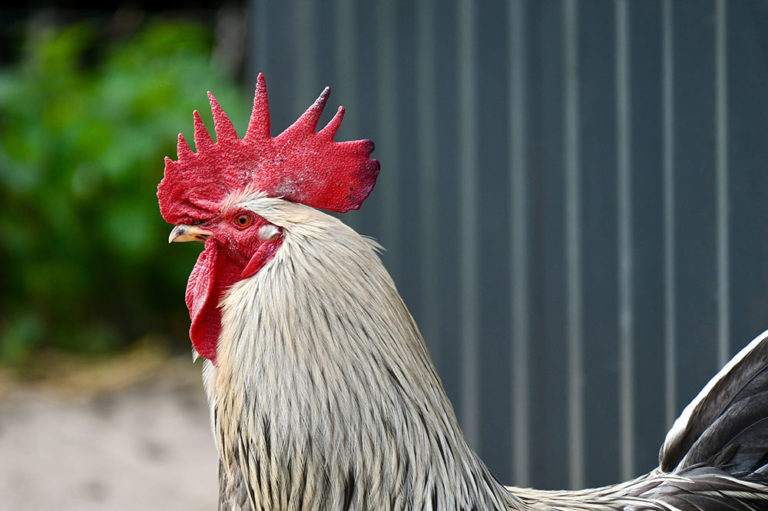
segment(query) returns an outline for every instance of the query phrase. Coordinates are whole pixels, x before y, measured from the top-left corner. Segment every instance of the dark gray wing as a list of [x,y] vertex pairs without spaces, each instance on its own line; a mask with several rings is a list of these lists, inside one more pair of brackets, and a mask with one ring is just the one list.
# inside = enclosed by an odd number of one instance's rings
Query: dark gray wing
[[[623,499],[625,503],[617,509],[624,511],[756,511],[768,509],[768,488],[763,484],[737,479],[718,468],[700,466],[685,469],[678,473],[665,473],[658,470],[638,480],[636,485],[630,484]],[[636,502],[626,502],[627,495],[636,498]]]

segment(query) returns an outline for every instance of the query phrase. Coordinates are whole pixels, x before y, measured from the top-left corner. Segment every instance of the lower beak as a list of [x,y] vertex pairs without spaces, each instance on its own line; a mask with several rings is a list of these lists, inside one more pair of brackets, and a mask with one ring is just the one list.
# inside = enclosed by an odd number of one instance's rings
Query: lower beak
[[169,243],[178,242],[199,241],[203,242],[210,237],[213,236],[213,233],[200,227],[181,224],[174,227],[169,236]]

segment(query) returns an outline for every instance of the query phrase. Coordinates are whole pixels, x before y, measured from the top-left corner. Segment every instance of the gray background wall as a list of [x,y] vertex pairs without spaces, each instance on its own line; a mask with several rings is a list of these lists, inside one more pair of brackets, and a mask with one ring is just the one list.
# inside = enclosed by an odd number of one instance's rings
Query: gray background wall
[[250,79],[263,70],[269,86],[274,133],[289,125],[329,83],[334,88],[331,103],[348,107],[339,139],[373,138],[382,167],[379,183],[364,208],[343,218],[362,233],[377,237],[387,249],[383,257],[426,338],[436,364],[470,440],[502,481],[550,488],[606,484],[652,469],[667,426],[727,358],[768,326],[768,210],[763,202],[768,188],[766,122],[768,118],[768,3],[760,1],[690,0],[437,1],[253,0],[249,22]]

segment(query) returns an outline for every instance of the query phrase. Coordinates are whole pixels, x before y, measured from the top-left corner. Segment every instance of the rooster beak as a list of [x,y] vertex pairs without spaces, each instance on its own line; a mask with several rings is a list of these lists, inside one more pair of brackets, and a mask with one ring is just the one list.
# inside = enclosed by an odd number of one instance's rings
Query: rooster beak
[[196,226],[190,226],[182,224],[174,227],[169,236],[169,243],[178,242],[199,241],[203,242],[214,234],[209,231]]

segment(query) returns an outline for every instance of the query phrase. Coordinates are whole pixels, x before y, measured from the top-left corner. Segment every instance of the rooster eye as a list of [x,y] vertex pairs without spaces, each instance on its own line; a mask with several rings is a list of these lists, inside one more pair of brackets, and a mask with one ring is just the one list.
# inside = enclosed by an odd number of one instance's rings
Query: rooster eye
[[246,214],[238,215],[235,219],[235,223],[237,227],[242,228],[248,227],[252,222],[252,218],[251,216]]

